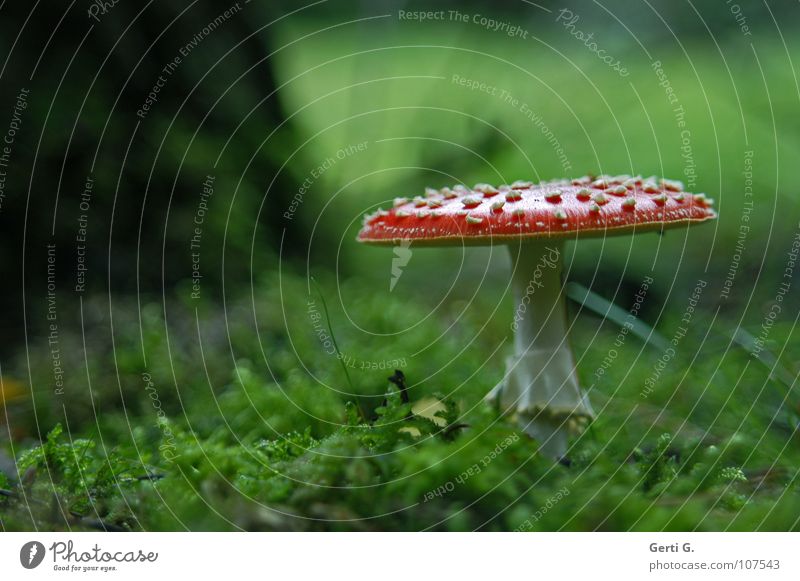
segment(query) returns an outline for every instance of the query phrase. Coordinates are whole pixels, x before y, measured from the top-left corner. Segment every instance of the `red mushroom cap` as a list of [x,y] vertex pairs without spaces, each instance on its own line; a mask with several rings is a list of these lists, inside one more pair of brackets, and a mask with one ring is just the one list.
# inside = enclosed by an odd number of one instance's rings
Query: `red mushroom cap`
[[366,217],[358,238],[360,242],[389,245],[404,240],[411,240],[420,245],[483,245],[509,242],[527,238],[563,238],[581,236],[596,237],[661,229],[703,222],[716,218],[716,213],[710,208],[714,201],[702,195],[684,192],[681,182],[626,176],[600,176],[535,184],[521,181],[497,187],[479,183],[471,190],[462,186],[438,190],[426,188],[426,197],[412,200],[401,198],[395,200],[395,207],[388,211],[380,210]]

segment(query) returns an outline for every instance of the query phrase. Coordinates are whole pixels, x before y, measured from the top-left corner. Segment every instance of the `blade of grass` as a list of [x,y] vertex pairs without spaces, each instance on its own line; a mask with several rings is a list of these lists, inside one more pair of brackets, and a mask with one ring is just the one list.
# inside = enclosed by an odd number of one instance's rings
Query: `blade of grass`
[[770,373],[770,378],[777,381],[785,386],[787,391],[784,395],[788,395],[793,388],[796,381],[796,377],[788,369],[781,365],[776,355],[771,351],[763,346],[759,346],[755,337],[743,328],[739,327],[733,334],[733,341],[752,355],[758,361],[768,369]]
[[640,338],[648,345],[662,351],[666,349],[669,344],[666,338],[636,317],[632,317],[629,312],[611,302],[587,288],[575,282],[568,282],[565,288],[566,296],[583,307],[620,326],[628,326],[630,333]]
[[[330,318],[329,312],[324,294],[317,280],[312,275],[311,280],[316,290],[320,297],[325,315],[331,338],[334,348],[347,380],[351,393],[355,395],[355,389],[353,384],[342,354],[338,346],[333,327]],[[356,405],[363,421],[367,422],[367,416],[362,408],[361,403],[358,397],[354,396],[356,400]]]

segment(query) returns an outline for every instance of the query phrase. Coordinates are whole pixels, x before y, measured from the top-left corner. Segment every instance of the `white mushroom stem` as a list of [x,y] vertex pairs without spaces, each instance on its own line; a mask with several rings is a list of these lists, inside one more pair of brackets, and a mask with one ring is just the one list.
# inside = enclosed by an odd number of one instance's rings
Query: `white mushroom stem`
[[561,277],[563,244],[547,240],[537,240],[509,246],[513,272],[512,285],[515,309],[512,327],[514,334],[514,354],[507,358],[504,379],[487,395],[487,399],[497,401],[504,412],[515,414],[523,429],[540,443],[541,452],[557,460],[566,454],[569,436],[578,432],[593,413],[587,397],[580,389],[575,369],[575,362],[568,340],[568,329],[565,301]]

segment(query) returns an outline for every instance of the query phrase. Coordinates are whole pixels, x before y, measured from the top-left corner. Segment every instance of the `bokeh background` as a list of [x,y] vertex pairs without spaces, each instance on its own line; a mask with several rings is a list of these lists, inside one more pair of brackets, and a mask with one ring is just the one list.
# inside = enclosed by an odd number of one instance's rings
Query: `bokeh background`
[[[784,530],[798,528],[798,438],[797,255],[800,134],[799,9],[796,2],[361,2],[241,2],[235,3],[0,3],[0,228],[1,310],[0,523],[4,529],[192,529]],[[364,214],[428,187],[601,174],[664,175],[714,199],[720,219],[696,229],[568,243],[565,256],[574,346],[581,379],[600,413],[592,428],[575,443],[568,468],[539,457],[534,442],[480,401],[501,376],[511,334],[510,262],[500,248],[419,249],[395,277],[392,249],[365,247],[354,242]],[[636,313],[637,334],[619,335],[647,276],[654,280]],[[387,379],[397,368],[405,373],[411,403],[404,404]],[[455,480],[477,463],[479,474]]]

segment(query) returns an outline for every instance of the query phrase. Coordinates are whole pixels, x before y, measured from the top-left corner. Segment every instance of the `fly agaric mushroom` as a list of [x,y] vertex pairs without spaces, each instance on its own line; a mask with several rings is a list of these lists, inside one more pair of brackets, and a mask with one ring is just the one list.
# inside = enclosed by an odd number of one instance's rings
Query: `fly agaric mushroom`
[[505,378],[487,395],[487,400],[499,402],[504,411],[515,414],[526,432],[540,442],[542,452],[554,458],[564,457],[569,435],[580,431],[594,415],[587,396],[580,389],[573,355],[567,339],[568,326],[561,274],[563,242],[567,239],[644,232],[705,222],[717,216],[711,208],[713,201],[702,194],[685,193],[681,182],[626,176],[600,176],[535,184],[523,181],[497,187],[481,183],[470,189],[460,186],[438,190],[427,188],[425,197],[396,199],[394,209],[367,215],[357,241],[380,245],[395,245],[410,241],[417,246],[476,245],[505,244],[515,266],[512,276],[512,289],[517,308],[514,324],[514,354],[507,358]]

